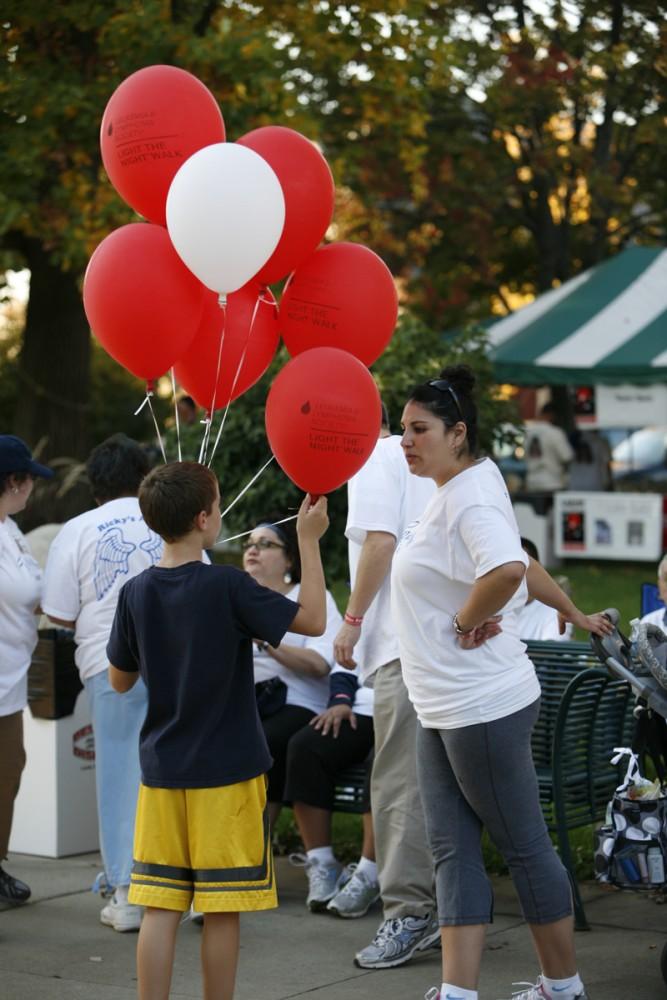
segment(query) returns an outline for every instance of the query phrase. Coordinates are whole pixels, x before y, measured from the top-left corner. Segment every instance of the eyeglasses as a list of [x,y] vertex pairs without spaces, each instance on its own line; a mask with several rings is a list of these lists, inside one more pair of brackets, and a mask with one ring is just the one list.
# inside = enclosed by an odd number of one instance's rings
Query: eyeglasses
[[454,389],[447,380],[438,379],[429,381],[427,384],[441,392],[445,392],[449,393],[455,405],[459,420],[465,423],[458,397]]
[[277,542],[264,538],[259,538],[261,539],[253,540],[249,539],[242,543],[242,550],[245,551],[253,547],[254,547],[260,550],[266,550],[274,548],[281,549],[285,549],[286,546]]

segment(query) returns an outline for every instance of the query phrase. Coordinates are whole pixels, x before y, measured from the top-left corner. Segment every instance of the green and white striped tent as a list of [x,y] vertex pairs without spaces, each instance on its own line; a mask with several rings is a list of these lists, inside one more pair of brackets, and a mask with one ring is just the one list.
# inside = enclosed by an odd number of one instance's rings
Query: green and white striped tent
[[533,302],[489,327],[489,338],[494,369],[498,381],[517,385],[667,382],[667,249],[632,246],[614,257],[543,294]]

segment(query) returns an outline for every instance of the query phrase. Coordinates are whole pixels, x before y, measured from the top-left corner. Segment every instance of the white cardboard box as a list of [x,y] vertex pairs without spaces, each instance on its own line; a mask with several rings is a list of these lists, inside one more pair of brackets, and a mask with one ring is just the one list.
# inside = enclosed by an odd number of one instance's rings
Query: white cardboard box
[[10,851],[54,858],[99,850],[95,786],[95,760],[94,741],[86,693],[80,691],[73,714],[57,720],[34,718],[29,707],[24,710],[24,738],[27,760],[22,776],[20,790],[15,803],[12,831],[9,847]]

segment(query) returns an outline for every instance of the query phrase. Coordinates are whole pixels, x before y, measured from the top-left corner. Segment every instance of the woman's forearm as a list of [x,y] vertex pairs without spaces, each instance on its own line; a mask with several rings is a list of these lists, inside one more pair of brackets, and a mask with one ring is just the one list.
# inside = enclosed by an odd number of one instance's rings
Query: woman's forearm
[[530,597],[536,599],[552,608],[569,620],[577,612],[577,608],[565,592],[558,585],[540,563],[530,557],[526,578]]
[[330,668],[329,664],[320,654],[313,650],[281,643],[277,648],[270,647],[267,651],[272,658],[294,673],[315,678],[322,678],[328,675]]
[[510,562],[496,568],[478,579],[473,586],[468,597],[457,613],[457,620],[462,629],[468,630],[478,626],[498,613],[515,593],[523,578],[526,567],[520,562]]

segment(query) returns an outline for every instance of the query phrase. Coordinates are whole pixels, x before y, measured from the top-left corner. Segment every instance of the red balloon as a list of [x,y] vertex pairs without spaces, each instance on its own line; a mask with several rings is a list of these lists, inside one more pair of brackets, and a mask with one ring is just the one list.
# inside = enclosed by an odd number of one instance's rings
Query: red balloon
[[221,112],[211,92],[193,75],[177,67],[165,65],[155,65],[141,69],[124,80],[113,93],[106,106],[101,123],[100,139],[102,159],[108,176],[118,193],[135,210],[153,222],[165,225],[165,202],[171,182],[178,169],[193,153],[207,145],[225,141],[225,130]]
[[328,493],[342,485],[365,464],[377,441],[381,423],[381,406],[379,392],[371,375],[363,364],[347,352],[333,348],[314,348],[289,361],[274,380],[267,399],[265,417],[267,436],[274,456],[285,473],[300,489],[315,495]]
[[148,223],[132,223],[112,232],[95,250],[89,262],[84,279],[83,292],[84,307],[91,329],[109,354],[132,373],[147,381],[163,375],[185,351],[196,333],[207,290],[181,262],[164,228]]
[[394,331],[398,313],[398,297],[391,273],[380,257],[362,244],[334,243],[318,249],[299,266],[283,292],[279,312],[280,329],[287,349],[292,356],[315,347],[330,346],[348,351],[368,366],[382,354]]
[[[225,313],[218,304],[218,295],[207,290],[203,314],[194,340],[174,368],[175,377],[179,384],[206,410],[222,408],[242,394],[263,375],[275,354],[279,340],[276,303],[268,288],[260,297],[261,285],[253,280],[237,291],[228,295]],[[234,380],[245,350],[245,356],[235,384]],[[224,337],[220,354],[220,340],[224,325]],[[220,367],[216,386],[219,354]]]
[[270,258],[256,275],[257,279],[266,283],[272,283],[284,277],[296,268],[304,258],[318,247],[330,223],[333,214],[335,189],[332,175],[326,160],[311,141],[294,130],[279,126],[266,126],[254,130],[237,140],[238,144],[251,148],[267,161],[279,179],[285,199],[285,223],[280,242]]

